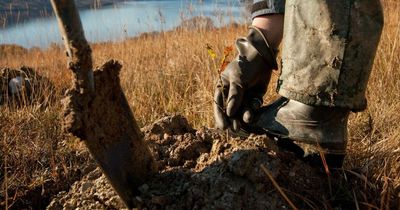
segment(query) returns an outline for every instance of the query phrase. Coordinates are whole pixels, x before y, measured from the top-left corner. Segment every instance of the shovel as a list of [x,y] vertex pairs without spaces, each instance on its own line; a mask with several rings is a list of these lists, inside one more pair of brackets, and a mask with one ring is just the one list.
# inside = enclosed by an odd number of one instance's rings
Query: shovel
[[64,107],[64,120],[63,125],[64,129],[83,140],[92,155],[116,191],[128,207],[132,208],[138,205],[135,198],[138,194],[137,188],[145,182],[147,178],[157,171],[155,162],[139,128],[120,85],[119,73],[122,66],[115,60],[110,60],[100,67],[93,71],[91,49],[85,38],[78,11],[73,0],[51,0],[52,6],[56,15],[68,58],[68,67],[73,73],[73,84],[66,94],[66,98],[62,100]]

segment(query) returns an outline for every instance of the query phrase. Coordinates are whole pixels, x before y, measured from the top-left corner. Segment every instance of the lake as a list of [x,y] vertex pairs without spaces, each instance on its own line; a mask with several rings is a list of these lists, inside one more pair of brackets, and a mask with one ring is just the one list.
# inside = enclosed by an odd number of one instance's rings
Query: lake
[[[239,0],[184,0],[152,0],[150,1],[128,1],[99,9],[81,10],[80,15],[88,42],[117,41],[129,37],[133,37],[145,32],[169,30],[179,25],[182,21],[192,17],[201,16],[212,18],[215,26],[219,27],[233,22],[242,23],[249,20],[249,15],[243,3]],[[26,23],[16,25],[6,28],[0,30],[0,44],[16,44],[28,48],[35,47],[46,48],[52,43],[62,43],[55,17],[50,18],[44,18],[34,19]]]

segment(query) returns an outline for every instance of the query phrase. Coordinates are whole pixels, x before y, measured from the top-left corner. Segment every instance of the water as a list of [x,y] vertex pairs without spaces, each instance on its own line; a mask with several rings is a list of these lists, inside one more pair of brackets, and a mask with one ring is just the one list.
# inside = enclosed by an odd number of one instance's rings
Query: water
[[[197,0],[152,0],[150,1],[129,1],[112,6],[94,10],[86,10],[80,11],[80,15],[85,32],[86,37],[89,42],[112,41],[117,41],[128,37],[132,37],[144,32],[160,31],[172,29],[180,24],[182,19],[186,19],[196,16],[203,16],[210,17],[213,21],[215,26],[219,27],[232,22],[242,23],[249,19],[248,15],[244,6],[239,0],[205,0],[201,1]],[[52,43],[62,43],[55,17],[49,18],[35,19],[27,23],[21,24],[4,29],[0,29],[0,44],[16,44],[28,48],[35,47],[46,48]]]

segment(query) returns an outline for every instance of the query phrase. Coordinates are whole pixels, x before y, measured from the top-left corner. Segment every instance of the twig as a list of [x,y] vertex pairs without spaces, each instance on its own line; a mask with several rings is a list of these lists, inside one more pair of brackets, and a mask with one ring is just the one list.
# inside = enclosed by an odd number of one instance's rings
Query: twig
[[279,192],[289,205],[293,210],[298,210],[298,209],[291,201],[283,191],[282,189],[275,180],[267,168],[262,164],[260,166],[261,168],[271,181],[274,186]]

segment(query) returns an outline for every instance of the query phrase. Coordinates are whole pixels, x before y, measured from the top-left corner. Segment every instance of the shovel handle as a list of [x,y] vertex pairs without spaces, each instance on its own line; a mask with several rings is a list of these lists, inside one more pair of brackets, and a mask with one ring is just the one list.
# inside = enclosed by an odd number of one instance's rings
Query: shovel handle
[[82,25],[77,8],[76,8],[74,0],[50,0],[57,19],[61,35],[66,49],[66,53],[68,58],[68,68],[73,71],[76,75],[79,87],[92,93],[94,92],[93,66],[92,61],[91,49],[84,35],[84,31]]
[[136,196],[140,192],[136,189],[144,183],[151,175],[157,171],[157,165],[141,133],[121,87],[119,77],[121,66],[118,62],[111,60],[93,73],[91,49],[85,37],[80,18],[74,0],[51,0],[67,52],[68,60],[68,68],[73,71],[74,79],[73,87],[67,91],[67,96],[64,101],[65,105],[64,122],[66,130],[83,140],[94,158],[118,194],[129,208],[136,206]]

